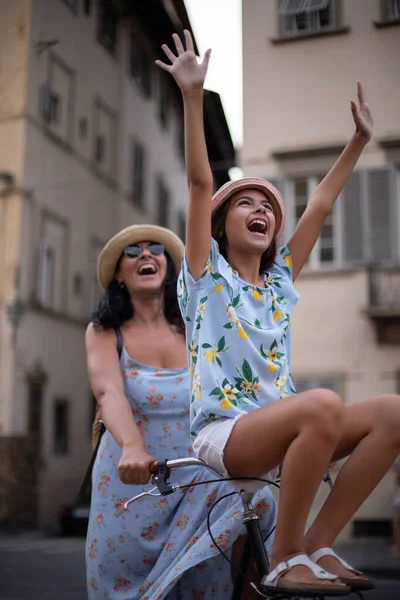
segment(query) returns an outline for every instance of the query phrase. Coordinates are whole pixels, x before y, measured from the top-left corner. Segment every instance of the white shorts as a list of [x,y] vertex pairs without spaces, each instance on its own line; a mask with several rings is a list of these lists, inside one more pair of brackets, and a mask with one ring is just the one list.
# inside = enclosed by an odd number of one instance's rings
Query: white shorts
[[[193,443],[193,448],[195,455],[203,460],[213,468],[220,472],[223,477],[230,477],[224,463],[224,449],[234,426],[239,418],[243,417],[242,413],[234,418],[223,418],[216,420],[202,428]],[[229,482],[237,491],[244,490],[251,492],[255,492],[268,485],[262,481],[254,480],[244,480],[237,480]],[[275,481],[280,469],[276,468],[261,477],[270,481]]]

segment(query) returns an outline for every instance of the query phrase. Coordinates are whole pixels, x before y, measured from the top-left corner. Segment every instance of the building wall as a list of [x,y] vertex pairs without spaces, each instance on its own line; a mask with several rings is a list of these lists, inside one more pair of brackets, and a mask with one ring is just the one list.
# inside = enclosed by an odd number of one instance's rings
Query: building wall
[[[271,150],[301,147],[347,141],[353,129],[349,99],[356,99],[356,79],[364,82],[375,118],[375,139],[398,132],[400,119],[400,106],[398,100],[399,72],[397,59],[400,49],[399,27],[377,29],[373,24],[380,19],[380,0],[345,0],[341,1],[343,25],[350,28],[349,32],[342,35],[321,37],[275,44],[271,41],[278,37],[278,1],[265,2],[261,0],[243,1],[243,44],[244,122],[243,165],[256,160],[262,167],[276,167],[270,157]],[[372,143],[361,160],[376,163],[384,158]]]
[[[120,229],[134,223],[158,221],[158,179],[160,175],[171,196],[166,225],[180,233],[187,195],[186,179],[179,141],[182,115],[178,97],[168,88],[169,100],[168,125],[165,129],[160,122],[160,81],[156,68],[152,68],[153,94],[149,99],[129,72],[129,35],[135,35],[154,61],[157,51],[135,21],[120,24],[116,52],[114,56],[97,40],[97,3],[93,2],[91,15],[75,14],[64,0],[33,0],[15,3],[15,11],[7,10],[7,21],[0,20],[7,33],[7,53],[12,51],[13,61],[10,77],[16,77],[15,90],[0,98],[0,114],[19,113],[19,120],[0,122],[0,127],[10,141],[0,147],[0,170],[4,167],[17,174],[19,183],[14,202],[20,207],[13,236],[20,273],[18,294],[24,305],[24,314],[14,349],[11,340],[11,332],[2,313],[0,327],[2,356],[0,363],[2,382],[10,382],[3,391],[0,417],[4,433],[17,436],[27,432],[29,417],[29,376],[38,368],[48,377],[43,388],[39,525],[54,530],[58,506],[75,501],[91,452],[92,399],[86,369],[84,334],[89,315],[100,292],[95,287],[95,269],[98,252],[107,240]],[[146,149],[146,170],[143,206],[132,201],[132,142],[137,138]],[[68,404],[68,448],[65,453],[56,448],[55,406],[61,401]],[[58,96],[58,116],[55,122],[45,122],[41,109],[41,86],[46,83]],[[55,283],[52,298],[47,290],[40,257],[51,248]],[[23,8],[25,36],[16,51],[16,33],[9,35]],[[95,163],[96,135],[106,139],[104,162]]]
[[[245,175],[264,176],[278,183],[286,200],[287,222],[284,239],[288,240],[296,222],[295,212],[296,194],[293,180],[303,176],[309,178],[308,195],[340,154],[337,148],[345,144],[354,131],[349,102],[350,98],[356,99],[356,79],[364,81],[375,122],[374,137],[361,156],[357,169],[390,168],[390,217],[380,233],[382,240],[391,235],[391,253],[386,262],[399,265],[400,257],[397,232],[400,226],[399,148],[385,149],[378,142],[383,138],[400,138],[400,72],[397,65],[400,48],[399,26],[376,28],[373,22],[381,20],[381,2],[377,0],[345,0],[336,3],[342,14],[341,26],[349,27],[348,33],[279,42],[278,2],[243,1],[244,139],[241,160]],[[334,265],[324,265],[312,259],[295,284],[301,296],[292,318],[292,372],[296,382],[335,382],[346,403],[381,394],[398,392],[399,346],[378,344],[374,327],[366,312],[368,305],[368,275],[363,260],[353,265],[343,254],[343,238],[346,221],[351,213],[351,194],[345,192],[339,199],[332,218],[338,257]],[[359,519],[391,519],[393,478],[390,473],[355,516]],[[370,226],[375,228],[385,201],[382,192],[369,201]],[[327,491],[322,489],[314,507],[313,516]],[[352,535],[350,526],[342,533],[342,540]],[[323,152],[307,152],[311,147],[328,149]]]
[[[25,106],[28,56],[30,5],[29,0],[19,0],[12,3],[2,3],[0,7],[0,32],[1,46],[0,69],[1,74],[0,97],[0,171],[13,174],[18,185],[20,175],[22,156],[21,148],[23,141],[23,126],[22,117]],[[7,399],[13,394],[13,351],[11,345],[11,328],[5,310],[6,305],[13,297],[15,279],[18,271],[18,248],[14,240],[18,239],[19,231],[20,200],[16,193],[6,196],[0,196],[0,379],[2,383],[0,390],[0,434],[7,431],[7,425],[9,418],[9,403]]]

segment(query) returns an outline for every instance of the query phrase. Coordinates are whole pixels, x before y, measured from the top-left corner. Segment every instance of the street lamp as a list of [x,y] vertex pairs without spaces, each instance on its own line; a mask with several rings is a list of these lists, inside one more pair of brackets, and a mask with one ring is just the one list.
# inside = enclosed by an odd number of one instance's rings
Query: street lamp
[[7,194],[14,186],[15,182],[15,178],[13,174],[7,171],[0,171],[0,196]]
[[13,330],[13,342],[15,347],[16,342],[16,338],[18,329],[22,319],[24,310],[21,302],[19,298],[15,298],[6,305],[6,313],[8,317],[11,326]]

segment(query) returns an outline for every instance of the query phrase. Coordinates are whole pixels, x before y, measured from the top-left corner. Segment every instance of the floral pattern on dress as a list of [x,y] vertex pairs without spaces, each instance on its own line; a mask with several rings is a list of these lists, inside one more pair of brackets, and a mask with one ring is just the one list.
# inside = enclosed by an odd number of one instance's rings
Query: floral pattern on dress
[[[126,500],[153,486],[135,486],[122,484],[118,477],[118,462],[122,451],[107,430],[103,436],[93,471],[93,489],[86,548],[87,584],[89,600],[119,599],[136,600],[179,600],[189,598],[225,600],[232,594],[231,569],[229,564],[218,552],[207,531],[207,515],[214,502],[232,489],[227,482],[191,486],[191,482],[208,481],[210,474],[193,466],[173,472],[171,480],[175,483],[187,484],[191,487],[170,495],[157,498],[145,497],[123,509]],[[145,366],[133,361],[123,348],[121,359],[121,372],[124,378],[125,391],[136,422],[149,452],[161,460],[193,456],[189,427],[189,407],[191,394],[195,401],[201,393],[199,379],[190,384],[189,369],[168,370]],[[233,541],[245,531],[242,521],[242,504],[236,493],[217,504],[211,516],[211,532],[229,558]],[[275,503],[269,489],[265,489],[256,495],[254,504],[264,508],[262,526],[265,536],[270,532],[275,520]],[[227,345],[219,336],[211,348],[191,347],[193,365],[198,357],[210,364],[204,353],[215,349],[214,364],[218,365],[217,356],[223,362]],[[230,398],[230,388],[225,387],[223,398]],[[242,377],[249,374],[242,368]]]

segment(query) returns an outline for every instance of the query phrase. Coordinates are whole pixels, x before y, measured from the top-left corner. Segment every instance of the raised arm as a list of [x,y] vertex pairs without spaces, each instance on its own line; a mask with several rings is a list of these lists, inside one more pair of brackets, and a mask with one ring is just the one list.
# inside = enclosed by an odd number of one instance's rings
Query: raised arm
[[194,52],[192,39],[190,34],[186,29],[184,32],[186,51],[177,33],[173,35],[177,56],[165,45],[161,46],[172,65],[157,60],[156,64],[171,74],[181,90],[184,105],[185,143],[185,156],[189,193],[189,203],[186,230],[186,257],[190,273],[194,279],[198,280],[203,272],[209,255],[211,244],[211,203],[213,187],[213,179],[208,157],[204,133],[203,110],[203,86],[207,71],[211,50],[206,51],[202,62],[198,63]]
[[365,91],[362,84],[359,80],[357,83],[359,107],[351,100],[351,109],[356,128],[355,132],[335,164],[311,195],[306,208],[288,244],[292,258],[293,268],[293,280],[297,277],[308,258],[319,236],[326,217],[330,213],[337,198],[342,190],[353,170],[365,146],[372,137],[373,122],[369,107],[366,101]]
[[147,451],[141,435],[137,427],[128,401],[125,395],[116,345],[116,339],[114,330],[96,332],[90,323],[86,333],[86,348],[88,373],[92,389],[100,409],[101,417],[105,425],[121,448],[122,453],[118,468],[119,477],[123,483],[147,484],[149,478],[148,467],[154,459]]

